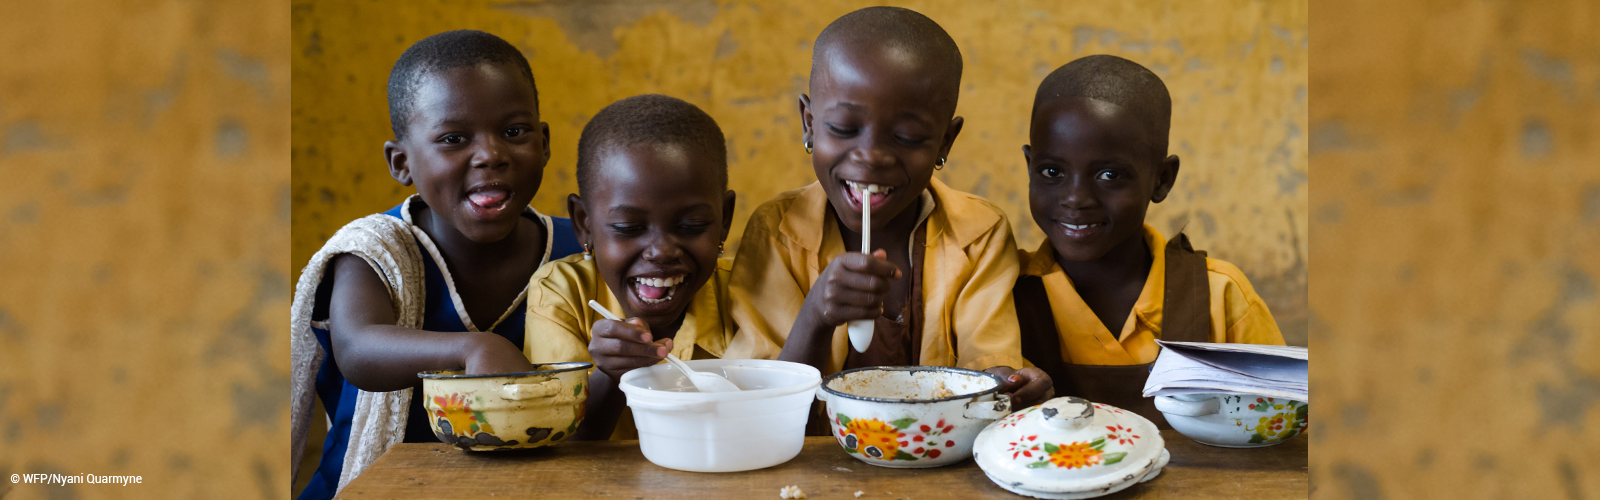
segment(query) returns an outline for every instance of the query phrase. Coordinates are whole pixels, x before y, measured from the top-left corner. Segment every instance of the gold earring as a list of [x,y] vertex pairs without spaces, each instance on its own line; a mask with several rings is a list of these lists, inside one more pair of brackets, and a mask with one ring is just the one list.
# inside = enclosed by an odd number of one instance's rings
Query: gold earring
[[724,243],[719,242],[718,253],[719,257],[723,256],[724,250],[723,251]]
[[946,163],[946,159],[944,157],[940,157],[935,163],[936,167],[936,170],[942,170]]
[[811,141],[805,141],[804,144],[805,149],[807,154],[812,154],[813,150]]

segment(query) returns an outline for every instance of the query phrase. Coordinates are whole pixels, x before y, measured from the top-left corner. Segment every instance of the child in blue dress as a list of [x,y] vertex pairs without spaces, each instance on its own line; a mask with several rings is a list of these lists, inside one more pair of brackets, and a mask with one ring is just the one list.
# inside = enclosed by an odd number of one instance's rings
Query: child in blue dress
[[517,49],[494,35],[477,31],[450,31],[423,39],[405,51],[390,74],[388,97],[395,140],[384,143],[390,174],[403,185],[415,185],[417,193],[387,212],[359,219],[339,230],[312,259],[300,277],[292,310],[292,437],[296,469],[309,420],[312,392],[324,403],[331,423],[320,464],[300,499],[330,498],[394,443],[438,441],[428,425],[420,394],[422,371],[464,369],[470,374],[523,372],[533,369],[523,353],[526,288],[535,270],[547,261],[580,252],[569,219],[541,215],[529,208],[550,155],[548,125],[540,121],[537,92],[529,64]]

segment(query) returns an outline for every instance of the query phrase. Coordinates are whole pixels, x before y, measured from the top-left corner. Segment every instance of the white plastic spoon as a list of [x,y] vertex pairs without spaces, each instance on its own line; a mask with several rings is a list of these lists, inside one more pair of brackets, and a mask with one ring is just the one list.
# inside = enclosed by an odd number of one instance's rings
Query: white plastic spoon
[[[847,327],[849,340],[855,351],[864,353],[870,344],[875,328],[875,319],[850,320]],[[861,191],[862,213],[861,252],[868,255],[872,254],[871,239],[871,201],[870,194],[878,192],[877,185],[865,185]]]
[[[716,374],[696,371],[692,369],[685,363],[674,355],[669,353],[666,358],[669,364],[680,369],[699,392],[735,392],[740,390],[735,384],[723,377]],[[606,319],[620,322],[622,320],[603,307],[596,300],[589,300],[588,305]]]

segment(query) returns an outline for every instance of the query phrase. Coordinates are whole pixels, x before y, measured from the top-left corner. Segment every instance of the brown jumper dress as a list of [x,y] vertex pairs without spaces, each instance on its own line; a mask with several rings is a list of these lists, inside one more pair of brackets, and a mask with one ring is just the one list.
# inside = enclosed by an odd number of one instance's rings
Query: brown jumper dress
[[[1150,420],[1163,430],[1172,428],[1161,413],[1155,409],[1152,398],[1142,397],[1142,391],[1154,362],[1136,365],[1084,365],[1067,363],[1062,359],[1058,334],[1046,291],[1040,276],[1022,276],[1014,289],[1014,300],[1021,329],[1024,357],[1051,376],[1058,396],[1074,396],[1132,411]],[[1165,280],[1161,331],[1160,338],[1167,341],[1208,342],[1210,337],[1209,290],[1205,252],[1193,250],[1186,236],[1180,233],[1170,240],[1165,248]]]
[[[921,224],[913,234],[911,248],[911,265],[912,287],[899,315],[899,320],[889,318],[886,312],[876,319],[872,338],[866,352],[856,352],[853,347],[847,347],[847,355],[843,366],[844,370],[877,366],[898,366],[919,365],[922,333],[921,329],[924,310],[922,288],[922,266],[926,245],[926,224]],[[808,421],[807,435],[818,436],[832,435],[824,405],[816,401],[813,406],[812,418]]]

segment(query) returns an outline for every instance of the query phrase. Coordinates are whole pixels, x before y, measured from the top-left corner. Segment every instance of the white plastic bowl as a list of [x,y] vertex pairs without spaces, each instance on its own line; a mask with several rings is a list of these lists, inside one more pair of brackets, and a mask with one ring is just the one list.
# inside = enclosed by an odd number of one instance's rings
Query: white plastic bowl
[[641,451],[649,461],[663,467],[694,472],[727,472],[753,470],[781,464],[797,456],[804,445],[805,426],[815,389],[821,382],[820,372],[809,365],[775,360],[694,360],[685,362],[694,369],[723,375],[740,388],[739,392],[693,393],[693,386],[680,372],[666,364],[634,370],[624,375],[618,385],[627,396],[639,434]]

